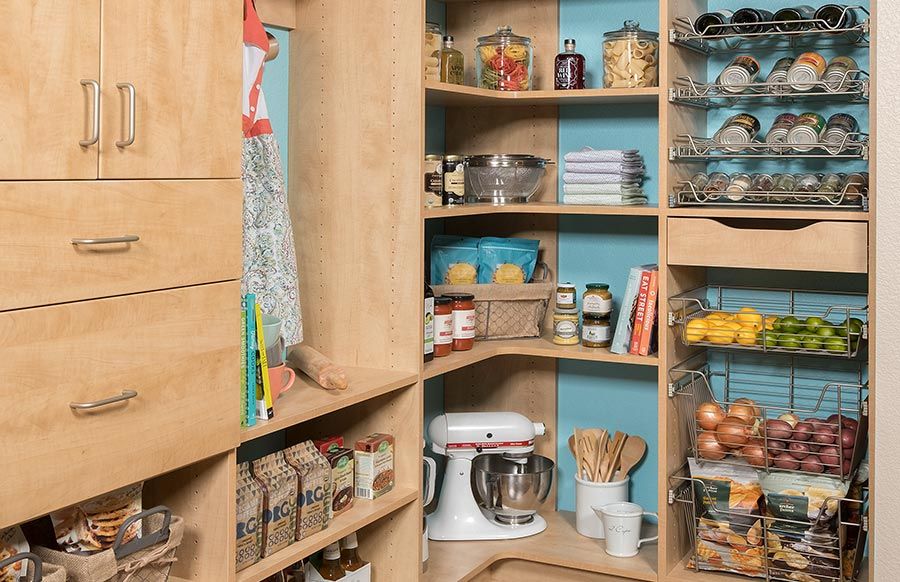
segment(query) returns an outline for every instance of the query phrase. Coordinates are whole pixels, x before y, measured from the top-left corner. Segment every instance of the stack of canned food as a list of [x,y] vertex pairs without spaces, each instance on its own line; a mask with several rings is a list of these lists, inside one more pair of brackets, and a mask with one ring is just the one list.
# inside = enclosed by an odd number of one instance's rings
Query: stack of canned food
[[713,141],[722,146],[724,151],[731,153],[739,153],[749,149],[755,151],[767,151],[773,153],[806,153],[820,148],[835,156],[847,151],[858,150],[862,144],[859,139],[859,124],[855,117],[847,113],[836,113],[827,120],[821,115],[815,112],[806,112],[799,115],[788,113],[778,115],[763,140],[758,140],[761,128],[759,119],[748,113],[739,113],[729,118],[713,136]]
[[845,203],[861,207],[863,197],[868,196],[868,173],[832,173],[818,174],[814,173],[798,174],[734,173],[729,175],[723,172],[701,173],[694,175],[688,182],[684,183],[679,194],[682,202],[691,201],[702,203],[728,202],[825,203],[835,205]]
[[783,95],[813,92],[811,91],[836,93],[850,90],[854,81],[860,77],[861,72],[855,60],[848,56],[838,56],[828,61],[821,54],[814,52],[806,52],[796,58],[786,57],[779,59],[765,79],[764,83],[757,83],[761,67],[760,62],[751,55],[737,55],[718,77],[717,84],[720,91],[731,94],[739,94],[747,92],[761,92]]

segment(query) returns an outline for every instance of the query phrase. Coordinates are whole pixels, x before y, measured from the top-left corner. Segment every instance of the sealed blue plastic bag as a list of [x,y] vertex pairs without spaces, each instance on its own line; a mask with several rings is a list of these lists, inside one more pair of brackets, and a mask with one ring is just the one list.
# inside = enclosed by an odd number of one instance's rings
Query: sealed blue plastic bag
[[431,283],[436,285],[447,284],[461,285],[477,283],[478,256],[479,238],[445,235],[437,235],[432,239],[431,254]]
[[485,284],[495,283],[502,284],[523,284],[531,281],[536,266],[540,240],[517,238],[502,238],[486,237],[481,239],[478,250],[478,283]]

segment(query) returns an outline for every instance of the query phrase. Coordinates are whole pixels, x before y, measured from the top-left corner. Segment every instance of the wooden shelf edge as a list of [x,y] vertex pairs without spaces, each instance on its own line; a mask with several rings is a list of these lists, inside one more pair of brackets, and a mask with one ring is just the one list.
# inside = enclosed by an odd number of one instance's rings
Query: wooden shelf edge
[[657,367],[658,363],[657,355],[643,356],[611,353],[608,348],[586,348],[580,345],[570,346],[557,345],[545,338],[536,338],[532,339],[490,340],[479,341],[471,351],[455,352],[448,356],[435,359],[423,366],[422,379],[429,379],[495,357],[507,355],[517,355],[624,364]]
[[456,206],[445,206],[423,209],[423,220],[468,216],[500,214],[546,214],[569,215],[611,215],[658,216],[660,212],[658,205],[616,206],[563,204],[547,202],[530,202],[522,204],[494,205],[487,203],[473,203]]
[[236,582],[257,582],[320,550],[330,544],[382,518],[419,499],[419,490],[408,488],[396,489],[374,501],[356,499],[352,508],[332,521],[328,528],[312,536],[294,543],[285,549],[254,564],[236,574]]
[[464,85],[457,85],[432,81],[425,81],[426,105],[449,106],[521,106],[544,105],[584,104],[642,103],[656,102],[660,95],[660,87],[655,87],[630,89],[624,88],[601,88],[572,90],[497,91]]
[[848,221],[867,222],[871,219],[869,212],[855,211],[849,210],[811,209],[739,208],[709,207],[677,207],[664,209],[660,212],[666,216],[679,217],[732,218],[755,218],[805,220],[829,221]]
[[350,386],[345,390],[324,390],[304,374],[298,372],[294,385],[275,402],[275,417],[268,421],[258,421],[253,427],[242,428],[240,437],[241,443],[247,442],[286,428],[290,427],[411,385],[418,381],[418,374],[410,372],[364,368],[345,368]]

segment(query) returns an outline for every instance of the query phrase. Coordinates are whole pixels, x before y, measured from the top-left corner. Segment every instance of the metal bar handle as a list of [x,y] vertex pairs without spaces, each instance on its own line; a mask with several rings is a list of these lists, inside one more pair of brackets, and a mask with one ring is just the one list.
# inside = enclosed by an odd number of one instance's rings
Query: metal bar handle
[[127,89],[129,98],[128,121],[128,137],[124,140],[116,141],[116,146],[120,148],[124,148],[133,144],[135,140],[135,124],[136,102],[136,93],[134,85],[130,83],[117,83],[116,87],[120,89]]
[[121,394],[103,399],[90,402],[70,402],[69,405],[72,410],[82,410],[93,409],[128,400],[135,397],[139,394],[133,390],[123,390]]
[[76,245],[100,245],[122,243],[131,243],[140,241],[140,237],[137,235],[131,235],[129,234],[116,237],[98,238],[77,238],[71,239],[71,244]]
[[86,147],[96,144],[99,140],[100,122],[99,118],[100,114],[100,87],[98,81],[91,79],[82,79],[80,82],[82,86],[88,86],[92,88],[93,95],[92,106],[92,114],[91,133],[90,137],[79,141],[79,146]]

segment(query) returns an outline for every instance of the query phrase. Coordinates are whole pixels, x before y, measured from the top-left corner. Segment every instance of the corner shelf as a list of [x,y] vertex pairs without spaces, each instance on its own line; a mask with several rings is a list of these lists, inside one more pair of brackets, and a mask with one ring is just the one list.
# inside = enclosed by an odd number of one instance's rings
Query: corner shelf
[[394,370],[385,370],[365,368],[345,368],[350,386],[345,390],[325,390],[303,373],[298,373],[297,378],[290,390],[282,394],[275,404],[275,417],[268,421],[259,421],[252,427],[246,427],[241,430],[241,443],[247,442],[271,433],[359,403],[417,383],[418,374]]
[[424,220],[468,216],[499,214],[542,214],[565,215],[614,215],[655,216],[659,215],[659,207],[655,205],[631,205],[627,206],[605,205],[585,205],[563,204],[548,202],[529,202],[522,204],[494,205],[486,203],[471,203],[455,206],[443,206],[432,208],[424,208],[423,213]]
[[656,103],[660,95],[660,87],[625,89],[620,88],[610,89],[557,90],[509,91],[499,91],[432,81],[425,81],[426,105],[456,107],[463,106],[505,106],[566,105],[601,104],[632,103]]
[[611,353],[608,348],[588,348],[581,345],[565,346],[555,344],[548,338],[534,338],[530,339],[493,340],[477,341],[473,349],[468,351],[454,352],[447,356],[435,359],[424,365],[422,379],[429,379],[497,356],[510,355],[530,356],[589,361],[616,363],[658,367],[657,355],[643,356]]
[[[575,516],[573,512],[550,512],[541,513],[548,523],[547,530],[539,535],[513,540],[481,541],[429,542],[429,558],[428,569],[421,579],[426,582],[463,581],[474,580],[494,563],[504,560],[518,560],[539,563],[636,580],[657,581],[657,547],[654,543],[643,546],[637,556],[630,558],[618,558],[608,555],[604,549],[604,542],[582,536],[575,530]],[[655,534],[648,529],[649,536]]]
[[418,489],[402,488],[396,489],[376,500],[356,499],[352,508],[333,519],[328,528],[309,537],[294,543],[282,550],[236,573],[236,582],[258,582],[300,560],[305,558],[347,535],[356,531],[419,499]]

